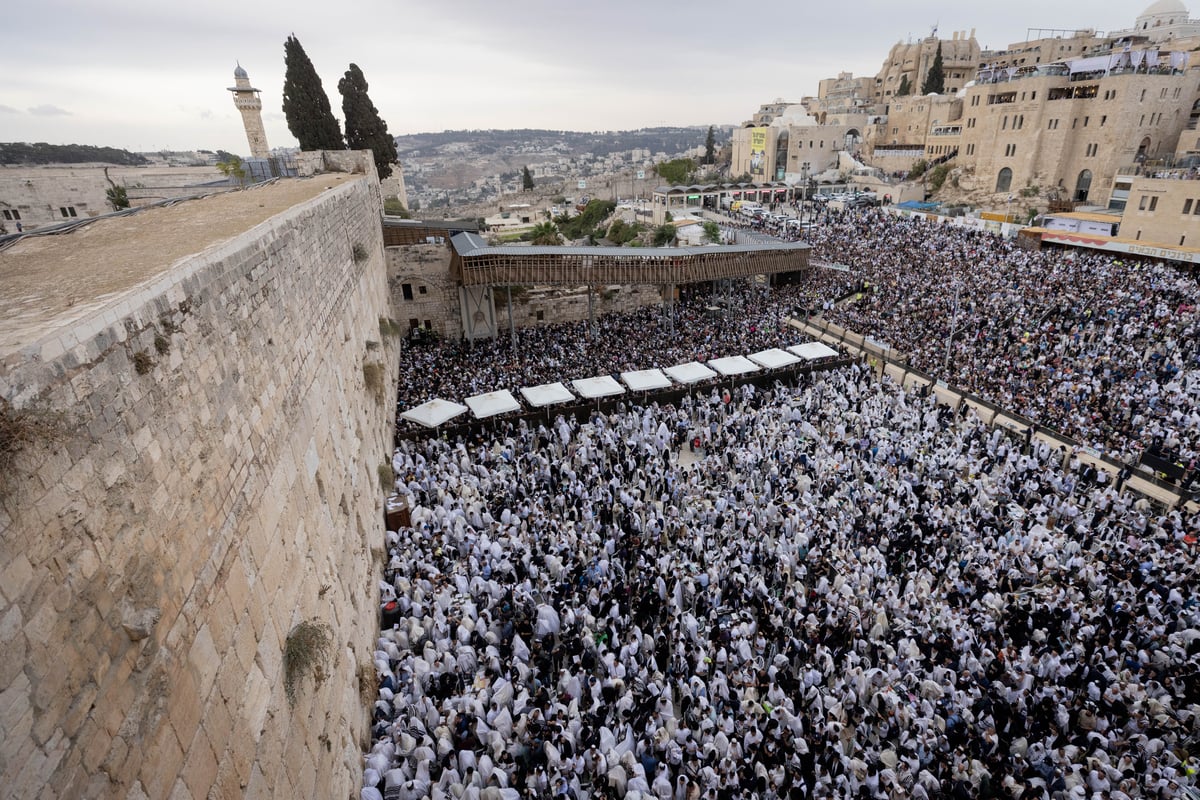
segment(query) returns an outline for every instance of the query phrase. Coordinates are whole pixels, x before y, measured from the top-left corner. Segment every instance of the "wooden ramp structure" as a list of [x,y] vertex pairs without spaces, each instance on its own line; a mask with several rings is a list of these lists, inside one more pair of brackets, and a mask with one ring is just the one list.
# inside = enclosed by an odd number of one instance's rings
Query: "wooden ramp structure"
[[451,272],[461,286],[548,285],[675,285],[795,272],[808,268],[810,246],[801,242],[661,248],[540,246],[490,246],[477,234],[465,231],[451,236]]

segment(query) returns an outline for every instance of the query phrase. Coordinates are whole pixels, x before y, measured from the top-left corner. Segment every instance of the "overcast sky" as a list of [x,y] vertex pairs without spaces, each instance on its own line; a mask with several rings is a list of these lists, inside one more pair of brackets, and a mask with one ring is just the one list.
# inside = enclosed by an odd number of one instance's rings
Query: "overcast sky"
[[336,115],[341,116],[337,83],[350,61],[359,64],[370,84],[370,96],[394,134],[465,128],[625,129],[661,125],[735,124],[749,117],[761,103],[816,94],[818,80],[844,71],[873,76],[894,42],[926,36],[936,23],[940,36],[974,28],[981,47],[995,49],[1025,38],[1027,27],[1127,29],[1149,0],[1077,2],[1018,0],[996,3],[871,0],[857,3],[743,2],[636,0],[390,0],[312,0],[179,3],[150,0],[87,1],[40,0],[7,7],[0,29],[0,140],[107,145],[138,151],[207,148],[246,154],[249,148],[228,91],[237,60],[262,92],[266,131],[271,146],[296,145],[282,116],[283,41],[293,31],[318,69]]

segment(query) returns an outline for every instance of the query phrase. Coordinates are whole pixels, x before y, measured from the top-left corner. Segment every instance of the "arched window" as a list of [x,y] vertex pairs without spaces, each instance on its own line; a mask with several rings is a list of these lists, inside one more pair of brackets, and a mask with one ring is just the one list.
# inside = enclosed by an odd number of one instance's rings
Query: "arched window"
[[1011,168],[1005,167],[999,171],[995,192],[1004,192],[1010,190],[1012,179],[1012,172]]
[[1077,179],[1074,199],[1080,202],[1087,201],[1092,179],[1092,172],[1086,169],[1081,171]]

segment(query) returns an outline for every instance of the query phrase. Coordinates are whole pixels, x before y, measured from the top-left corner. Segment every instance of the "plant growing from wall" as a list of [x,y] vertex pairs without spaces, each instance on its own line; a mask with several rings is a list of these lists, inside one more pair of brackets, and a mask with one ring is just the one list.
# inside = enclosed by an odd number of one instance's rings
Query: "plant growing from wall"
[[151,356],[144,351],[139,351],[133,355],[133,364],[138,375],[144,375],[150,372],[153,368],[154,362]]
[[20,453],[31,447],[49,445],[62,440],[68,431],[65,414],[36,407],[17,408],[0,396],[0,498],[7,494],[9,483],[17,474],[16,461]]
[[301,681],[306,677],[311,677],[319,685],[327,677],[326,668],[332,641],[332,633],[328,625],[314,618],[299,623],[293,627],[286,637],[283,658],[284,680],[285,693],[290,705],[294,706]]

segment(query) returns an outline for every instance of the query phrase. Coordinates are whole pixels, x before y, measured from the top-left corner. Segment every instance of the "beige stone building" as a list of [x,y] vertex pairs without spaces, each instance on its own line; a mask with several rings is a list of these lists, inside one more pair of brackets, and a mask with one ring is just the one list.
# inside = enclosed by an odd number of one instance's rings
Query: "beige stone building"
[[1194,170],[1174,170],[1162,173],[1166,177],[1139,176],[1132,179],[1119,234],[1123,238],[1151,245],[1200,248],[1200,175]]
[[942,53],[946,93],[955,93],[972,79],[980,63],[980,49],[973,30],[969,33],[955,32],[950,39],[940,39],[933,35],[916,42],[899,42],[892,47],[880,70],[875,77],[872,98],[877,109],[889,103],[899,90],[906,76],[908,80],[909,94],[917,95],[940,46]]
[[975,188],[1001,193],[1014,192],[1029,187],[1055,187],[1063,198],[1079,202],[1101,203],[1120,166],[1174,153],[1197,97],[1197,71],[1183,68],[1187,54],[1157,53],[1158,65],[1136,67],[1130,67],[1129,54],[1109,54],[1036,67],[981,71],[979,80],[963,92],[958,163],[972,173]]
[[1047,35],[1025,41],[1010,44],[1004,50],[984,51],[980,54],[980,66],[996,69],[1000,68],[1032,66],[1057,62],[1080,57],[1109,41],[1108,37],[1100,36],[1092,29],[1060,30],[1036,31]]

